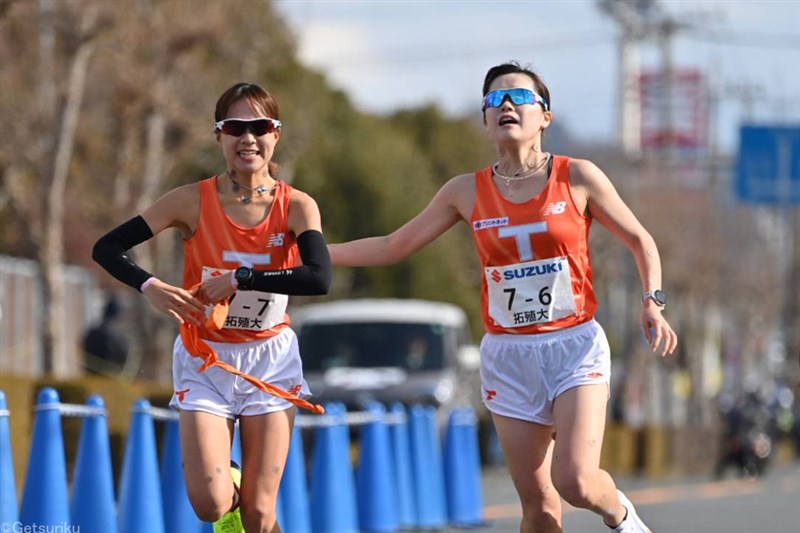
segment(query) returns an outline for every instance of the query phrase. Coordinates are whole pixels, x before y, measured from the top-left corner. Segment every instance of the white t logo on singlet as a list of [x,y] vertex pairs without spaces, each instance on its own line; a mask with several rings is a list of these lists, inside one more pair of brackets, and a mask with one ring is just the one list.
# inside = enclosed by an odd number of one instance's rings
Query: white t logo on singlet
[[502,238],[515,237],[517,248],[520,261],[529,261],[533,259],[534,255],[530,236],[534,234],[547,232],[547,222],[537,222],[533,223],[515,226],[509,226],[498,229],[498,237]]
[[230,262],[239,264],[241,266],[252,268],[259,265],[266,266],[271,265],[271,254],[267,253],[248,253],[229,250],[225,250],[222,255],[225,262]]

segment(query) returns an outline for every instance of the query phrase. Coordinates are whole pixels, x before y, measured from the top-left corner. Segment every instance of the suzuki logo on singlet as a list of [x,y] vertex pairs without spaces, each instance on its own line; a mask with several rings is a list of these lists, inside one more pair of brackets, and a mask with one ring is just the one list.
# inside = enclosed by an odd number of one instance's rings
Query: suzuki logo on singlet
[[565,201],[559,201],[557,202],[552,202],[547,205],[543,213],[543,216],[564,214],[565,210],[567,205]]
[[502,274],[496,269],[494,270],[493,270],[491,274],[491,278],[496,282],[500,282],[502,279]]
[[563,264],[562,262],[548,264],[529,266],[528,267],[516,268],[512,270],[503,271],[503,276],[506,280],[510,280],[523,278],[546,274],[554,274],[563,270]]

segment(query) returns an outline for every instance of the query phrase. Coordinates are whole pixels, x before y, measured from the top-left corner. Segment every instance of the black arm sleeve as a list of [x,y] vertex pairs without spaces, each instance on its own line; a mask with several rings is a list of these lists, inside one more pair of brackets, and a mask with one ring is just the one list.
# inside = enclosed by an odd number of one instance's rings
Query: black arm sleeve
[[153,232],[141,216],[137,216],[116,227],[98,240],[95,244],[93,249],[92,258],[115,278],[137,290],[152,274],[142,269],[131,260],[127,254],[129,249],[153,237]]
[[292,295],[326,295],[330,287],[332,276],[332,267],[327,247],[322,233],[316,230],[308,230],[296,237],[300,256],[303,262],[302,266],[279,270],[254,270],[252,290]]

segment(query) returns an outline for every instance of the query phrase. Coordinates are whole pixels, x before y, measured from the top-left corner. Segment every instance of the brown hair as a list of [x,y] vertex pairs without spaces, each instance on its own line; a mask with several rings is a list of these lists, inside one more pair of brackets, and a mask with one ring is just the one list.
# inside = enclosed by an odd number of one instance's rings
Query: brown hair
[[[240,82],[227,89],[220,97],[217,102],[214,115],[215,123],[225,119],[231,106],[238,101],[242,99],[246,99],[251,110],[255,113],[264,115],[267,117],[280,120],[280,113],[278,104],[273,95],[258,85],[244,82]],[[268,162],[268,170],[271,176],[276,177],[280,169],[280,165],[272,160]]]

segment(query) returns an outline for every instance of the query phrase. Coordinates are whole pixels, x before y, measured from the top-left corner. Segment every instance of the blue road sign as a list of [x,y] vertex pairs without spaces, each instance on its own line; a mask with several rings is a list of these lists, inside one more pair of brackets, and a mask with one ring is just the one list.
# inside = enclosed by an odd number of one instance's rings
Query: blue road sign
[[739,199],[744,202],[782,205],[800,203],[800,125],[793,126],[742,126],[740,130],[740,142],[737,171],[737,194]]

